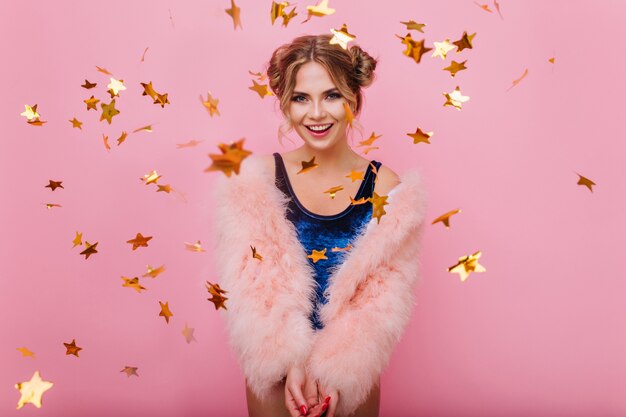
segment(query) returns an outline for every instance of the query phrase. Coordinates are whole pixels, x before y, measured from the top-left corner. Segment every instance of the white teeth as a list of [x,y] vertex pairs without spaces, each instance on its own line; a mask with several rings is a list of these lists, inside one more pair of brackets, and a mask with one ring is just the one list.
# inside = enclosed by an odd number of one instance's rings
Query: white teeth
[[316,126],[307,126],[309,129],[317,131],[322,131],[326,129],[333,124],[326,124],[328,125]]

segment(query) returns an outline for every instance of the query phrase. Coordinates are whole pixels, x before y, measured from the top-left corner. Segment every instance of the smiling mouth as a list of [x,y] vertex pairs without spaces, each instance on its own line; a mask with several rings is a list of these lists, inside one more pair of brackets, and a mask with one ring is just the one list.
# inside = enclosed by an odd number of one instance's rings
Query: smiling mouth
[[328,131],[334,124],[330,124],[326,129],[320,130],[316,130],[312,129],[308,126],[306,126],[308,130],[309,130],[315,133],[320,133]]

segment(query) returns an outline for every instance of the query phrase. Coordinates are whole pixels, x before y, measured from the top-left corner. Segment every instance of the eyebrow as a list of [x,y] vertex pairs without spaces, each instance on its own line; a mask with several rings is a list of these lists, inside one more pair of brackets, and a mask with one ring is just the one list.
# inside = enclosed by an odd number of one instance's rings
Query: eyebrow
[[[293,92],[294,95],[298,95],[309,96],[307,93],[296,91]],[[338,91],[338,88],[331,88],[331,89],[324,91],[323,94],[326,94],[334,91]]]

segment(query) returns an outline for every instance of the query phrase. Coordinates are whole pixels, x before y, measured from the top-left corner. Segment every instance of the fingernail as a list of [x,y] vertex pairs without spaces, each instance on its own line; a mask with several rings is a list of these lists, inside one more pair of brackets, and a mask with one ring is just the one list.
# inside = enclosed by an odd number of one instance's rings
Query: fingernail
[[326,397],[325,402],[327,405],[330,401],[331,397],[329,395],[328,397]]
[[322,407],[322,413],[328,408],[329,404],[325,402]]
[[305,405],[301,405],[300,408],[301,413],[302,415],[306,415],[307,414],[307,410]]

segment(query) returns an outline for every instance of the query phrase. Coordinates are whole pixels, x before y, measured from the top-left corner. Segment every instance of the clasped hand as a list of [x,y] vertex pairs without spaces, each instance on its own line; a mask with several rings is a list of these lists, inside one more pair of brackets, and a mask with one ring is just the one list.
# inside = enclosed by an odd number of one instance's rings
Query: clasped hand
[[[289,412],[291,417],[314,417],[321,416],[324,412],[326,417],[334,417],[339,398],[338,391],[332,388],[322,386],[318,381],[310,379],[302,366],[295,366],[290,368],[287,374],[285,386],[285,404]],[[306,405],[306,413],[303,412],[302,405]],[[328,403],[324,400],[330,396],[330,400]]]

